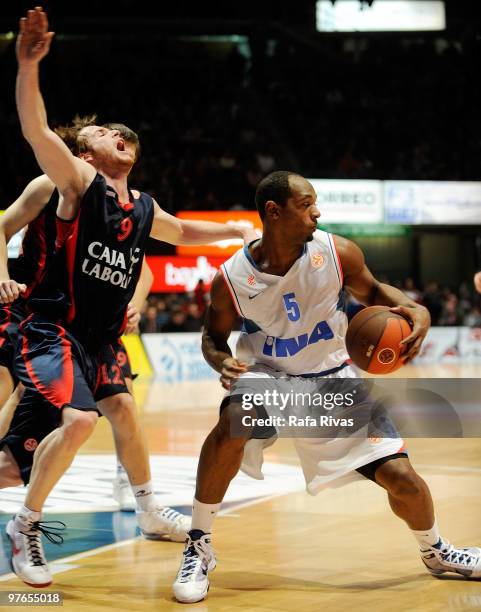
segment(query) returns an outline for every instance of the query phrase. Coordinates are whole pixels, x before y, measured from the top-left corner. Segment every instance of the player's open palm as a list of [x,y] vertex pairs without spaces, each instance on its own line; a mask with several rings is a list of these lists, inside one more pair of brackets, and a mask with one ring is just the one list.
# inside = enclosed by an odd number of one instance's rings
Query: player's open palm
[[35,7],[35,9],[27,11],[27,16],[20,19],[19,26],[19,35],[17,39],[16,48],[17,57],[19,64],[26,65],[38,63],[48,53],[54,33],[48,31],[48,20],[46,14],[41,7]]

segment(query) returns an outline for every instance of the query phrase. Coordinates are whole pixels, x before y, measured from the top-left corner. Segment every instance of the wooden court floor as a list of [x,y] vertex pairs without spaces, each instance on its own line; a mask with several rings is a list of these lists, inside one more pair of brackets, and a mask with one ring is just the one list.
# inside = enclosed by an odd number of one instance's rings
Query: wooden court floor
[[[194,610],[219,611],[256,610],[264,612],[289,611],[297,612],[366,610],[393,612],[481,610],[481,583],[456,577],[435,579],[426,572],[417,552],[417,544],[406,526],[390,512],[383,490],[366,481],[323,492],[313,498],[302,492],[290,493],[232,511],[219,518],[214,529],[214,546],[218,554],[218,567],[211,575],[211,588],[208,599],[190,607]],[[152,542],[139,538],[94,552],[76,561],[76,568],[55,574],[53,588],[62,592],[64,599],[63,609],[68,611],[153,610],[160,611],[185,610],[187,606],[175,602],[171,595],[171,584],[176,574],[183,545],[164,542]],[[442,534],[457,546],[481,546],[481,439],[415,439],[408,441],[411,460],[432,489]],[[152,453],[196,456],[206,434],[216,420],[216,408],[193,411],[171,409],[156,413],[142,406],[141,413]],[[102,420],[93,436],[83,449],[84,453],[112,452],[111,437],[107,424]],[[281,440],[269,450],[267,458],[271,462],[297,464],[289,440]],[[437,373],[442,376],[479,376],[479,369],[457,369]],[[16,579],[0,582],[0,590],[31,591]],[[411,375],[435,376],[437,372],[413,371]]]

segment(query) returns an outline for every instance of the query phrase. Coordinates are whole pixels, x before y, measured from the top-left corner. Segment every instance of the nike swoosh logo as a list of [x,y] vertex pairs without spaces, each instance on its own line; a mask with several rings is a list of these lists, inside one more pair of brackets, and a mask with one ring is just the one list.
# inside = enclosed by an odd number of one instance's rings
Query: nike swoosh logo
[[253,295],[249,295],[248,297],[249,299],[253,299],[261,294],[263,292],[259,292],[259,293]]

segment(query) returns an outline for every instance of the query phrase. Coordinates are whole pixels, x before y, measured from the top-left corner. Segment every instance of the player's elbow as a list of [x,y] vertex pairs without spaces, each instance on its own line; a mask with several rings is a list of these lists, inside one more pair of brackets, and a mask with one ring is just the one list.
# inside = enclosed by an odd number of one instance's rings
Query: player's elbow
[[189,223],[185,221],[179,221],[179,226],[178,224],[177,230],[176,245],[187,245],[195,243],[196,233],[195,229],[191,227]]

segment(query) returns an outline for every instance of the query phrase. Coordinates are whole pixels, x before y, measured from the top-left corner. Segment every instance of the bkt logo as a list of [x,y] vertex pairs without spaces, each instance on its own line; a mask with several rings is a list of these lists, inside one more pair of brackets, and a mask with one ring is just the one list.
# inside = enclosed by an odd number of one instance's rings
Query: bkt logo
[[267,336],[263,349],[263,354],[270,357],[286,357],[293,356],[305,348],[309,345],[314,344],[322,340],[328,340],[333,338],[334,334],[326,321],[320,321],[314,328],[310,334],[304,333],[296,337],[290,338],[279,338],[271,336]]

